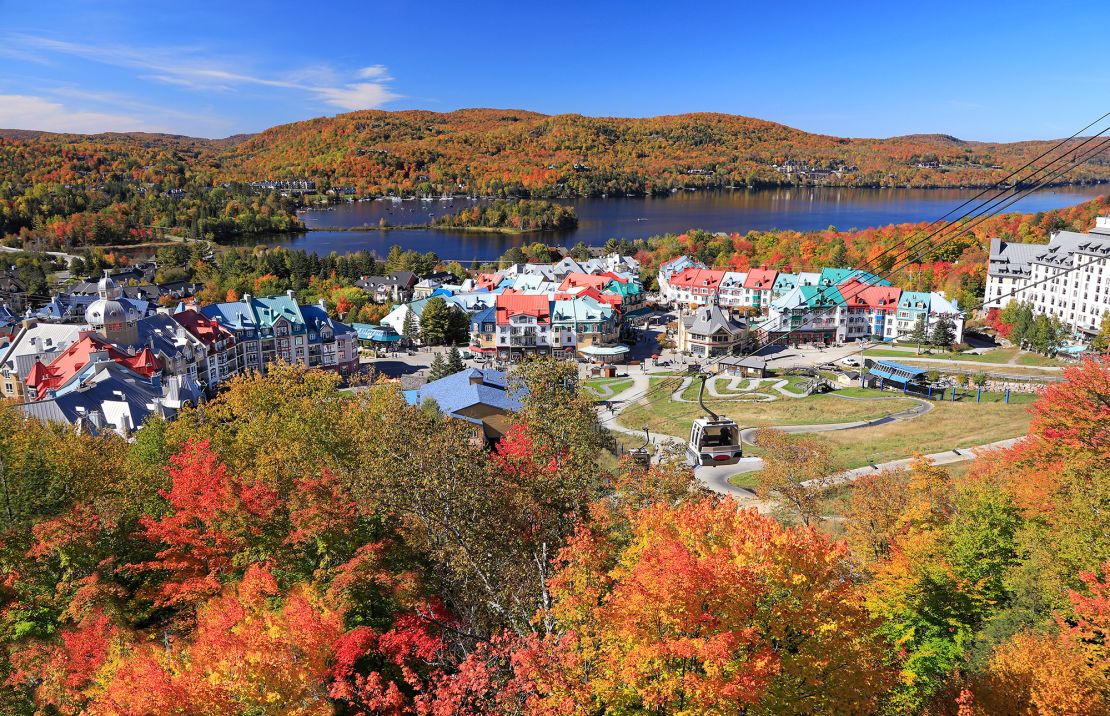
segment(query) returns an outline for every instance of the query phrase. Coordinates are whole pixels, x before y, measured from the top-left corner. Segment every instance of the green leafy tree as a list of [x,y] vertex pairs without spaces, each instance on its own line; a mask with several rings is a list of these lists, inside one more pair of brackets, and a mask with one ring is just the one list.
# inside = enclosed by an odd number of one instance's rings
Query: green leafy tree
[[1039,314],[1032,320],[1032,328],[1027,341],[1036,352],[1046,355],[1054,355],[1066,341],[1068,330],[1055,316],[1048,316],[1044,314]]
[[1091,346],[1094,351],[1101,353],[1110,353],[1110,311],[1103,314],[1100,329],[1098,333],[1093,340]]
[[463,310],[455,306],[449,306],[449,311],[447,341],[454,345],[467,344],[469,337],[470,323],[470,319],[467,313]]
[[590,257],[590,249],[584,242],[580,241],[571,248],[570,254],[575,260],[582,261],[588,260]]
[[451,335],[452,328],[451,323],[451,310],[444,298],[437,296],[428,300],[421,315],[420,324],[421,338],[424,343],[430,345],[439,345],[447,342]]

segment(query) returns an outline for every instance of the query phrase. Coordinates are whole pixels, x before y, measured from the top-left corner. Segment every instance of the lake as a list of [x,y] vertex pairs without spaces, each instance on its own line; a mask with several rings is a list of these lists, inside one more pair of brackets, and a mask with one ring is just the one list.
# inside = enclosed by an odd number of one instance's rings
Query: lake
[[[893,189],[793,188],[718,192],[681,192],[661,197],[631,198],[589,198],[560,201],[575,208],[580,226],[572,232],[510,235],[425,229],[398,229],[386,231],[314,231],[280,238],[268,243],[311,251],[321,255],[369,249],[384,257],[392,244],[422,252],[433,251],[446,260],[495,260],[512,246],[538,241],[569,247],[580,241],[599,246],[611,238],[635,239],[698,228],[710,231],[741,232],[774,229],[816,230],[834,226],[842,230],[898,223],[935,220],[980,192],[974,189]],[[376,226],[382,218],[392,224],[422,224],[474,204],[474,200],[459,198],[449,200],[363,201],[300,214],[307,227],[343,227]],[[1023,199],[1005,211],[1035,212],[1070,206],[1110,192],[1110,185],[1044,189]]]

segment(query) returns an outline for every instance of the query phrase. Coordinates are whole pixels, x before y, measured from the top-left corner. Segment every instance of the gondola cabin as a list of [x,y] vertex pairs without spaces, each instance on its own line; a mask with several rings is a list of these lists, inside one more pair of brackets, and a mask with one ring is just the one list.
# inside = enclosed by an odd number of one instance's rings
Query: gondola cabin
[[692,426],[687,452],[688,462],[693,466],[731,465],[739,462],[743,455],[739,428],[734,421],[723,416],[697,417]]

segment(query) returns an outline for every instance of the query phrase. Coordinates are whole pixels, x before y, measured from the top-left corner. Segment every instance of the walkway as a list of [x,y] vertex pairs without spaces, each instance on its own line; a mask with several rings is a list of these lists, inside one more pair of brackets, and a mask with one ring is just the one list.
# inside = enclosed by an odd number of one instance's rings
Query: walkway
[[[898,396],[887,396],[871,398],[844,396],[835,396],[841,399],[863,401],[912,400],[916,403],[913,407],[874,420],[824,424],[779,426],[774,429],[794,434],[856,429],[883,424],[897,420],[912,420],[926,413],[934,407],[931,402],[918,398]],[[739,464],[719,467],[703,466],[695,468],[695,475],[709,490],[732,496],[747,503],[752,503],[763,511],[770,510],[770,505],[760,504],[751,490],[734,486],[727,479],[733,475],[761,470],[764,462],[759,457],[742,458]],[[601,416],[608,428],[616,432],[640,438],[643,431],[628,428],[619,424],[617,419],[621,412],[634,403],[639,401],[650,386],[650,376],[646,375],[631,376],[632,385],[607,399],[612,410],[601,409]],[[687,438],[657,433],[651,435],[651,443],[658,447],[673,446],[685,449]],[[741,442],[752,444],[756,428],[749,428],[741,431]],[[681,394],[693,380],[687,377],[671,397]]]

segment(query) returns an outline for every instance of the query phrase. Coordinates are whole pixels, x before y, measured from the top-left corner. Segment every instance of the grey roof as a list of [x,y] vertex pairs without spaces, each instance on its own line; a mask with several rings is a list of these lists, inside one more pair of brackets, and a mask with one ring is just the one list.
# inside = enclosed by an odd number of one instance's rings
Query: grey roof
[[133,346],[126,347],[140,349],[145,346],[150,347],[153,352],[173,358],[188,346],[193,350],[205,354],[204,344],[168,315],[162,314],[156,314],[139,320],[136,325],[138,336],[138,342]]
[[141,426],[151,414],[156,412],[168,418],[173,412],[162,405],[162,391],[160,387],[144,380],[126,368],[111,361],[104,361],[90,366],[90,375],[82,381],[79,388],[45,400],[18,405],[28,415],[47,422],[57,422],[71,425],[81,423],[83,429],[98,433],[106,428],[128,433]]
[[20,328],[15,334],[11,342],[0,354],[0,369],[5,369],[15,374],[21,380],[25,379],[35,360],[40,358],[47,363],[68,346],[79,339],[81,330],[89,330],[89,326],[83,324],[77,325],[45,323],[37,323],[29,328]]
[[1066,231],[1060,231],[1053,235],[1049,245],[1045,247],[1035,260],[1036,263],[1057,266],[1071,265],[1071,254],[1076,253],[1094,256],[1110,257],[1110,237],[1094,234],[1089,234]]
[[382,276],[370,276],[355,282],[355,285],[365,289],[380,286],[399,286],[405,288],[415,286],[419,279],[413,272],[407,271],[398,271]]
[[716,304],[709,304],[696,309],[692,315],[683,317],[683,324],[689,332],[701,334],[710,335],[723,331],[731,335],[735,334],[743,330],[744,326],[738,322],[733,320]]
[[1010,242],[1005,242],[998,238],[991,238],[988,275],[999,277],[1028,277],[1031,273],[1031,264],[1041,252],[1046,249],[1046,245]]

